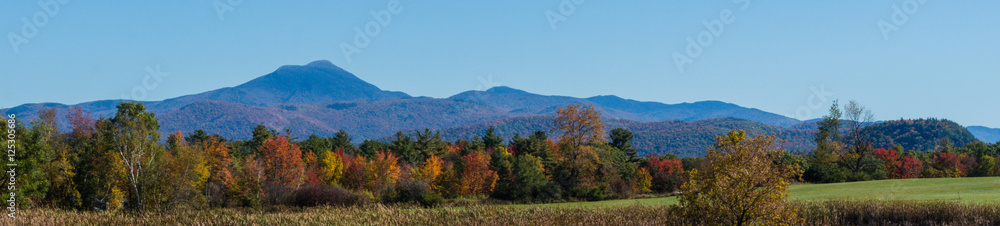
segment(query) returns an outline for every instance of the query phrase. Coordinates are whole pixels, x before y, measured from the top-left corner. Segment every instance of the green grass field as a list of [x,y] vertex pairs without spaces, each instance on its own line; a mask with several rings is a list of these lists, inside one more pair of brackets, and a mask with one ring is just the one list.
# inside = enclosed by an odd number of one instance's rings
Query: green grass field
[[[827,184],[804,184],[792,185],[789,192],[791,200],[804,201],[815,201],[835,199],[860,200],[906,200],[929,201],[958,201],[972,203],[1000,203],[1000,177],[982,177],[980,178],[944,178],[922,179],[888,180]],[[514,205],[517,206],[575,207],[593,208],[598,207],[616,207],[634,205],[670,205],[678,203],[676,197],[657,198],[624,200],[614,200],[591,202],[579,202],[526,205]]]

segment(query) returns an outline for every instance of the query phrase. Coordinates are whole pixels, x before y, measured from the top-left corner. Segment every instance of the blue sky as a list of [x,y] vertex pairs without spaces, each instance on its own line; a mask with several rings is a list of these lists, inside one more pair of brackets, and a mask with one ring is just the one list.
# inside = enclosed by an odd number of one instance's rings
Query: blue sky
[[[397,7],[386,6],[392,1],[262,1],[247,0],[157,1],[73,1],[41,0],[59,5],[58,10],[47,10],[34,1],[8,1],[0,10],[0,69],[0,108],[39,102],[75,103],[125,97],[157,100],[237,85],[286,65],[325,59],[384,89],[403,91],[415,96],[447,97],[463,91],[504,85],[542,94],[584,97],[612,94],[631,99],[672,103],[719,100],[802,119],[821,117],[832,99],[856,100],[872,109],[879,119],[939,117],[951,119],[965,125],[1000,126],[997,88],[1000,77],[1000,1],[782,1],[584,1],[577,5],[573,0],[513,1],[400,1]],[[341,44],[354,45],[355,28],[364,29],[371,23],[379,30],[361,51],[346,59]],[[689,38],[697,43],[700,33],[703,46],[695,58],[688,54]],[[383,27],[371,13],[396,11]],[[683,55],[692,60],[680,72],[674,56]],[[896,29],[883,36],[880,20]],[[163,80],[144,80],[150,68]],[[550,24],[551,16],[563,19]]]

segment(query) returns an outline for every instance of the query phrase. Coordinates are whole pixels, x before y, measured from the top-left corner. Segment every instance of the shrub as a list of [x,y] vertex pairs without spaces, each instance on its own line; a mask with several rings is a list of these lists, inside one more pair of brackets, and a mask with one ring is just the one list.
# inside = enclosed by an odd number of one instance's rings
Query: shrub
[[399,183],[397,187],[397,195],[393,200],[397,202],[415,202],[420,204],[425,207],[432,207],[440,205],[444,199],[439,195],[431,190],[430,186],[427,182],[418,180],[406,180]]
[[305,185],[294,191],[290,199],[291,205],[302,207],[308,207],[325,205],[338,206],[348,206],[363,203],[349,191],[334,185],[322,184],[318,184],[316,185]]

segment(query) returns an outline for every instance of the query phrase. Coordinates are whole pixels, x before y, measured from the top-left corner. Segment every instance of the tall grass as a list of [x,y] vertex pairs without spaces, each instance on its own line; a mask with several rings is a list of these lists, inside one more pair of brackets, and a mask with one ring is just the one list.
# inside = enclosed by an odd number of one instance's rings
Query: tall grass
[[856,200],[852,201],[840,200],[832,200],[828,201],[795,202],[793,206],[799,210],[799,215],[812,225],[1000,225],[1000,204],[995,203],[989,204],[982,204],[941,201],[916,201]]
[[678,224],[674,214],[667,214],[672,207],[635,206],[604,209],[562,208],[514,208],[502,206],[481,206],[431,209],[419,208],[400,208],[375,205],[364,207],[320,207],[301,209],[287,209],[275,211],[242,210],[238,209],[217,209],[198,211],[183,211],[164,213],[148,213],[139,215],[117,214],[109,214],[45,209],[41,210],[26,210],[16,219],[5,218],[0,221],[1,225],[545,225],[554,224],[561,225],[576,224],[599,225],[651,225]]
[[[638,205],[602,208],[554,207],[472,206],[447,208],[414,208],[377,205],[358,207],[329,207],[297,208],[187,210],[159,213],[128,214],[124,213],[107,213],[45,209],[23,210],[16,219],[0,218],[0,225],[684,225],[686,220],[679,217],[677,206],[651,205]],[[855,201],[833,200],[795,202],[791,204],[805,220],[805,225],[1000,225],[1000,203],[991,204],[933,201],[887,201],[865,200]]]

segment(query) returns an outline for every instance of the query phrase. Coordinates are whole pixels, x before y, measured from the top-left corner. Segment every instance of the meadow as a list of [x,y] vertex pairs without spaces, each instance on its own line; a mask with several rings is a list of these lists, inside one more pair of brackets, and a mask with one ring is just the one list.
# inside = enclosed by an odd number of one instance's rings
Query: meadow
[[[4,225],[118,225],[122,224],[141,225],[151,224],[184,225],[198,224],[209,225],[257,224],[262,225],[438,225],[493,225],[582,224],[643,225],[684,224],[685,220],[677,215],[676,197],[642,199],[512,205],[476,205],[456,207],[428,208],[376,205],[356,207],[327,207],[297,208],[185,210],[163,213],[147,213],[136,215],[117,213],[111,214],[88,211],[71,211],[48,209],[24,210],[16,219],[4,218],[0,223]],[[871,224],[995,225],[1000,222],[1000,177],[987,178],[915,179],[826,184],[805,184],[793,185],[790,190],[792,205],[799,209],[800,216],[810,225]]]

